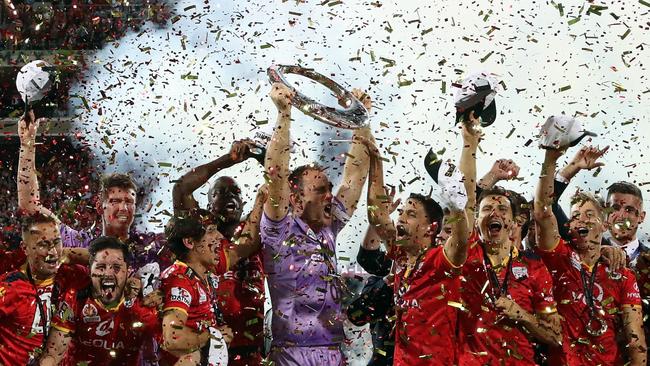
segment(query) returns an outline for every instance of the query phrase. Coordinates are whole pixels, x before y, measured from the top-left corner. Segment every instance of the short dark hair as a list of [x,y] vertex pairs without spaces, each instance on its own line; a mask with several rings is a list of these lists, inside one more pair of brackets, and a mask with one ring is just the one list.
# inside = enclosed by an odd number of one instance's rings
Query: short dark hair
[[114,173],[102,176],[100,183],[100,191],[101,199],[104,200],[107,198],[107,193],[110,188],[114,188],[131,189],[137,193],[137,187],[130,175],[126,174],[118,173]]
[[482,191],[478,198],[477,207],[480,207],[481,201],[489,196],[503,196],[507,198],[510,204],[510,207],[512,212],[513,218],[517,215],[518,211],[515,203],[515,199],[512,196],[511,192],[499,186],[493,186],[493,187],[485,189]]
[[593,194],[589,192],[581,190],[578,190],[571,198],[571,206],[579,203],[582,204],[588,201],[593,203],[596,207],[599,212],[601,219],[605,221],[605,204],[601,196]]
[[437,223],[437,230],[436,235],[442,230],[443,222],[444,212],[440,205],[434,200],[431,197],[416,193],[412,193],[409,195],[409,199],[414,199],[421,203],[425,211],[427,217],[430,223]]
[[522,238],[526,238],[531,222],[531,203],[526,200],[523,195],[511,190],[508,190],[510,200],[514,205],[513,217],[524,216],[526,221],[522,224],[521,233]]
[[643,197],[642,192],[637,185],[629,182],[624,181],[620,181],[614,183],[608,187],[607,196],[607,201],[609,201],[610,196],[615,193],[625,194],[629,194],[637,197],[641,201],[641,205],[643,205]]
[[128,266],[130,258],[130,254],[127,245],[122,242],[118,238],[110,236],[99,236],[90,242],[88,247],[89,259],[89,263],[92,264],[95,260],[95,256],[100,252],[106,249],[113,249],[122,251],[123,257]]
[[30,227],[36,224],[45,223],[53,223],[57,225],[58,221],[55,216],[51,215],[46,215],[38,212],[31,214],[22,216],[20,219],[21,230],[23,234],[29,231]]
[[189,238],[196,241],[201,239],[206,232],[206,227],[214,222],[213,216],[206,210],[199,209],[193,211],[186,215],[180,215],[172,217],[167,224],[165,228],[165,233],[167,240],[167,245],[174,255],[181,260],[185,260],[190,250],[183,244],[183,239]]
[[288,178],[289,183],[290,187],[291,193],[297,194],[302,192],[303,186],[303,178],[306,173],[310,171],[318,171],[322,172],[326,169],[320,165],[316,163],[310,163],[312,164],[303,165],[296,168],[291,172]]

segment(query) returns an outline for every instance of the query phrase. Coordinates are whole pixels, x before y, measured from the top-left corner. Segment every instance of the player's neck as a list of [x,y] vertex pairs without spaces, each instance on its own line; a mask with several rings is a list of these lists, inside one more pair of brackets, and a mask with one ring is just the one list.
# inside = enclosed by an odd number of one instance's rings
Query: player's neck
[[190,267],[199,278],[203,281],[205,281],[207,276],[206,275],[208,271],[207,269],[201,262],[198,258],[194,258],[190,256],[185,263]]
[[616,238],[613,234],[610,239],[614,244],[620,246],[626,245],[632,242],[637,240],[637,238],[636,233],[632,235],[627,237],[624,237]]
[[33,270],[33,266],[28,263],[27,265],[28,265],[30,270],[30,274],[32,278],[35,282],[40,283],[50,280],[54,278],[54,275],[50,274],[43,274]]
[[232,239],[234,235],[236,230],[240,224],[239,222],[234,222],[232,223],[226,223],[222,225],[223,226],[219,228],[219,230],[224,237],[228,239]]
[[490,242],[484,243],[484,249],[490,261],[493,266],[498,266],[506,262],[510,255],[514,243],[508,239],[500,243]]
[[592,246],[582,251],[577,252],[582,262],[583,263],[591,268],[594,266],[600,257],[600,244]]
[[124,242],[128,241],[129,237],[129,228],[127,227],[126,229],[113,227],[104,223],[102,233],[103,236],[110,236],[115,237],[119,239],[123,242]]
[[420,256],[430,248],[431,247],[419,246],[412,246],[414,247],[409,247],[404,249],[406,256],[408,265],[409,264],[414,264]]

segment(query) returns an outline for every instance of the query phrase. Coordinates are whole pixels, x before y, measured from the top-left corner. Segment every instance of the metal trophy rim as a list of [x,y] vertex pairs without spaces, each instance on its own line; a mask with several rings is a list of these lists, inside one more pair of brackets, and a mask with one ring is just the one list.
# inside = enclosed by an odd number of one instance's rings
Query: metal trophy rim
[[[279,82],[285,85],[295,93],[292,99],[292,104],[304,113],[324,123],[338,128],[351,129],[365,128],[368,124],[368,112],[361,102],[351,93],[333,80],[311,69],[296,65],[276,65],[274,64],[267,69],[267,74],[271,83]],[[288,73],[296,74],[310,79],[321,84],[331,90],[339,100],[344,100],[349,107],[345,108],[336,108],[323,105],[308,97],[300,92],[288,82],[284,75]]]

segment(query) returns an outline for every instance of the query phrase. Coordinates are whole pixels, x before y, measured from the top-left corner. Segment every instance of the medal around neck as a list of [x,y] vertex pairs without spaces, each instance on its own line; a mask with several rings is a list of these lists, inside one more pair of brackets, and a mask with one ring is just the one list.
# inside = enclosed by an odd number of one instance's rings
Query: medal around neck
[[[279,82],[285,85],[295,93],[291,104],[304,113],[322,122],[338,128],[351,129],[356,129],[368,126],[368,112],[361,102],[351,93],[331,79],[310,69],[295,65],[273,65],[266,70],[271,83]],[[296,90],[287,80],[284,75],[288,73],[299,75],[315,81],[330,89],[341,103],[348,107],[338,108],[330,107],[317,102]]]
[[590,335],[596,337],[602,336],[606,332],[608,328],[606,321],[603,318],[596,316],[591,317],[586,326],[586,332]]
[[54,77],[53,76],[53,66],[42,60],[35,60],[23,66],[18,73],[16,80],[16,86],[24,102],[30,104],[35,103],[44,98],[51,89]]

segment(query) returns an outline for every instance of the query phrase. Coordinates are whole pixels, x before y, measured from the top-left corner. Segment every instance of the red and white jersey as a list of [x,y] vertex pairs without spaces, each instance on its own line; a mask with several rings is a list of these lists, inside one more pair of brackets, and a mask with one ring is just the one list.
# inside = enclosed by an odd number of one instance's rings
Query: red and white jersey
[[[177,310],[187,314],[188,318],[184,326],[194,329],[198,332],[206,331],[210,327],[217,327],[216,316],[214,309],[217,306],[216,295],[211,286],[207,286],[203,282],[187,264],[177,260],[173,265],[167,268],[161,275],[161,287],[163,294],[163,313],[169,310]],[[173,364],[176,357],[163,350],[162,353],[163,357],[168,363]],[[224,263],[219,270],[225,270],[225,259],[218,262]],[[216,282],[216,278],[207,278],[206,280]]]
[[[500,296],[499,292],[489,280],[485,263],[484,248],[476,241],[470,243],[467,259],[462,269],[463,277],[460,293],[466,310],[459,314],[463,347],[460,353],[459,365],[535,365],[534,352],[531,341],[520,327],[506,320],[496,321],[499,314],[487,293],[491,294],[493,300]],[[509,267],[507,287],[507,296],[526,311],[532,314],[552,313],[556,311],[556,305],[552,293],[552,279],[546,267],[538,257],[534,258],[530,255],[519,256],[515,249],[510,267],[505,262],[499,271],[495,271],[500,286],[502,287]]]
[[112,308],[107,308],[99,301],[92,297],[92,287],[87,287],[80,290],[71,289],[67,291],[58,306],[58,310],[53,319],[52,327],[69,334],[72,338],[62,365],[67,366],[87,365],[136,366],[138,361],[139,352],[145,340],[150,340],[152,336],[159,333],[160,324],[156,308],[143,307],[139,301],[122,301],[116,306]]
[[53,295],[53,290],[58,293],[64,289],[83,287],[89,282],[88,269],[82,266],[72,265],[62,265],[54,278],[44,281],[31,283],[24,269],[10,272],[0,276],[0,365],[25,365],[36,352],[40,352],[44,338],[44,334],[48,331],[52,317]]
[[563,350],[566,364],[575,365],[623,365],[623,360],[622,356],[624,351],[617,343],[615,335],[623,333],[623,325],[619,315],[622,307],[628,306],[641,307],[641,301],[638,287],[634,274],[627,267],[616,273],[610,272],[608,267],[602,262],[597,266],[593,290],[593,294],[595,305],[607,325],[607,330],[600,336],[592,336],[586,332],[586,327],[590,319],[590,311],[585,300],[580,268],[584,268],[587,274],[591,276],[591,269],[584,265],[576,252],[564,241],[560,240],[557,246],[551,251],[537,250],[550,272],[554,283],[554,296],[558,304],[558,310],[563,319]]
[[[444,254],[443,246],[429,249],[423,256],[411,273],[407,277],[404,266],[399,266],[395,274],[394,292],[397,317],[396,324],[394,362],[395,366],[453,365],[456,361],[457,353],[457,341],[456,332],[458,307],[460,306],[459,290],[460,282],[460,271],[451,264]],[[391,257],[396,259],[400,257],[399,253],[389,253]]]

